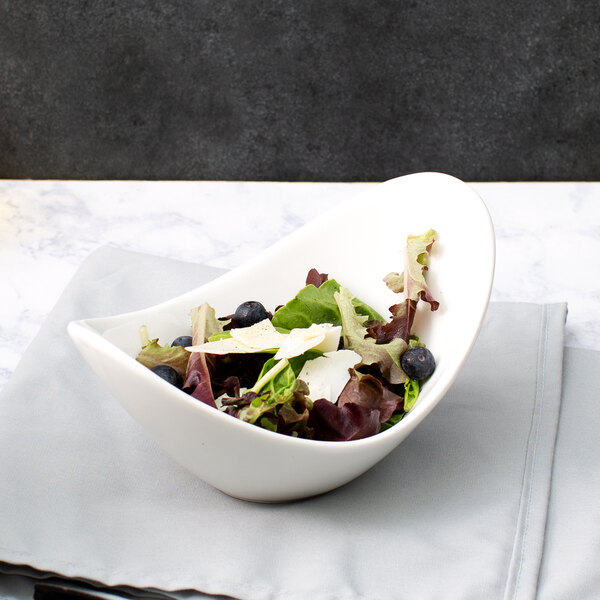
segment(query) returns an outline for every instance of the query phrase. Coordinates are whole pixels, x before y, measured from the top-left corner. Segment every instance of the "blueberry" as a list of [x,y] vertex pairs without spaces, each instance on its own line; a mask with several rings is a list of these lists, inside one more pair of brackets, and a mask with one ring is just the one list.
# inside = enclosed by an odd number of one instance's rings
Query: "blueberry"
[[406,375],[412,379],[421,380],[430,376],[435,371],[435,360],[432,354],[427,348],[416,346],[406,350],[401,357],[401,366]]
[[193,342],[192,341],[192,337],[187,335],[183,335],[185,336],[180,336],[175,339],[172,343],[171,346],[180,346],[186,348],[184,347],[192,346]]
[[264,306],[260,302],[254,301],[248,301],[239,305],[234,314],[234,318],[235,322],[238,327],[247,327],[264,320],[268,318],[268,314]]
[[171,367],[167,365],[159,365],[150,369],[162,378],[176,387],[181,389],[183,385],[183,379],[176,370]]

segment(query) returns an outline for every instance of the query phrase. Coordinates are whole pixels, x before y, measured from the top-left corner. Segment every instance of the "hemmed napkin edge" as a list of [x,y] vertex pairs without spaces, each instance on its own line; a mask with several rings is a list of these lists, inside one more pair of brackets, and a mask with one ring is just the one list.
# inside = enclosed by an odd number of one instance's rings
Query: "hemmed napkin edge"
[[[535,598],[537,594],[538,580],[542,561],[546,524],[548,516],[552,470],[560,414],[562,371],[564,347],[564,326],[567,310],[567,303],[540,304],[541,313],[536,380],[536,397],[534,406],[524,469],[521,497],[513,547],[508,569],[504,600],[523,600]],[[561,365],[551,373],[547,371],[547,365]],[[558,340],[562,343],[549,345],[549,340]]]

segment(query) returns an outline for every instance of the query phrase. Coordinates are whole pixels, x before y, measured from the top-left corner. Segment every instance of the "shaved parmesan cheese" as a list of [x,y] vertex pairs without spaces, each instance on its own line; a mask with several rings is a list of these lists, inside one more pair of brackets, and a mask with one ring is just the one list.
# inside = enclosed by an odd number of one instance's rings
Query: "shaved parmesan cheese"
[[270,349],[279,348],[287,336],[278,332],[274,327],[269,319],[264,320],[249,327],[233,329],[231,331],[231,337],[202,344],[188,347],[186,349],[192,352],[203,352],[212,354],[245,353],[252,353]]
[[279,348],[285,340],[286,335],[278,332],[268,318],[251,326],[242,328],[235,328],[230,331],[232,338],[249,347],[264,349],[268,349]]
[[337,350],[341,331],[341,327],[334,327],[330,324],[327,323],[323,324],[313,324],[307,328],[297,328],[290,331],[275,357],[276,359],[296,357],[311,349],[315,349],[325,351]]
[[331,402],[336,402],[343,389],[350,378],[349,369],[361,361],[360,355],[351,350],[341,350],[324,353],[324,356],[307,361],[297,377],[306,382],[309,388],[309,397],[314,401],[323,398]]
[[185,348],[191,352],[203,352],[212,354],[245,353],[251,353],[274,349],[279,349],[275,356],[276,360],[296,357],[313,348],[325,352],[336,350],[338,346],[342,327],[329,324],[313,324],[307,328],[295,328],[288,334],[283,334],[277,331],[270,320],[266,319],[249,327],[241,328],[235,328],[230,331],[231,337]]
[[186,347],[186,350],[193,352],[202,352],[212,354],[222,355],[232,353],[253,353],[258,351],[257,349],[243,344],[232,338],[224,338],[224,339],[208,342],[203,344]]
[[324,353],[337,351],[340,340],[342,328],[341,326],[333,326],[329,324],[321,324],[325,331],[325,339],[312,349],[323,351]]

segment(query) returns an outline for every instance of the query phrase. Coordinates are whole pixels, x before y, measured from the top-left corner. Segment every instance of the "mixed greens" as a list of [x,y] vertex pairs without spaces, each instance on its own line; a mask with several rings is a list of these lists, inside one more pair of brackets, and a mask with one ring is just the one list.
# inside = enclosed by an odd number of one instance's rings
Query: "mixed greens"
[[331,441],[350,441],[374,435],[398,423],[415,405],[422,382],[433,373],[435,366],[433,355],[411,331],[418,301],[428,302],[431,311],[438,310],[439,304],[432,296],[425,278],[431,249],[438,236],[434,229],[406,239],[404,273],[389,273],[383,280],[391,290],[405,297],[389,308],[391,316],[386,319],[336,281],[314,269],[309,270],[305,286],[290,300],[270,313],[260,302],[243,302],[232,316],[217,317],[214,308],[205,303],[191,311],[191,335],[180,336],[169,346],[148,337],[147,328],[142,326],[142,348],[137,360],[199,401],[249,423],[275,432],[303,438]]

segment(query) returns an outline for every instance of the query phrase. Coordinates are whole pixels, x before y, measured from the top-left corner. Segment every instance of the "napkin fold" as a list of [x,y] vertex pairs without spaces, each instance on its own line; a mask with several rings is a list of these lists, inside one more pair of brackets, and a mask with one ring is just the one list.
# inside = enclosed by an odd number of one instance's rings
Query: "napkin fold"
[[108,392],[79,355],[66,334],[66,323],[72,319],[114,314],[155,304],[202,284],[221,273],[216,269],[104,247],[90,256],[72,280],[0,396],[0,536],[0,587],[16,598],[38,579],[57,577],[147,597],[204,598],[213,595],[252,600],[339,599],[527,599],[536,597],[543,555],[553,461],[561,399],[565,304],[491,303],[475,347],[451,390],[426,420],[395,451],[359,479],[323,496],[286,504],[256,504],[230,498],[194,477],[166,456]]
[[546,538],[539,583],[539,600],[569,599],[594,600],[600,598],[600,438],[600,407],[599,396],[600,352],[573,348],[565,348],[563,394],[552,479],[546,534]]

